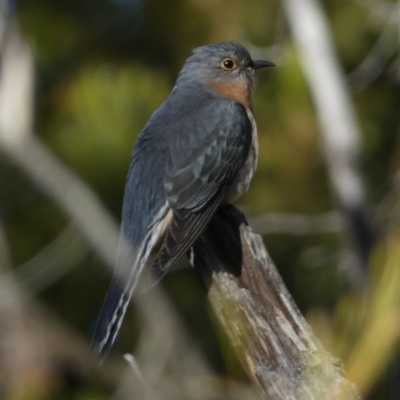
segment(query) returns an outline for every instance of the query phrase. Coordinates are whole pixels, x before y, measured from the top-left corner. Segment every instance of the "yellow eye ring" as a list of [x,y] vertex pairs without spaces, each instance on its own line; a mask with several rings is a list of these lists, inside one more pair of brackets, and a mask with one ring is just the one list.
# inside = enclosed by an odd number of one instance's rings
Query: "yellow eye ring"
[[225,58],[221,63],[221,67],[226,70],[229,71],[235,69],[237,65],[235,61],[231,58]]

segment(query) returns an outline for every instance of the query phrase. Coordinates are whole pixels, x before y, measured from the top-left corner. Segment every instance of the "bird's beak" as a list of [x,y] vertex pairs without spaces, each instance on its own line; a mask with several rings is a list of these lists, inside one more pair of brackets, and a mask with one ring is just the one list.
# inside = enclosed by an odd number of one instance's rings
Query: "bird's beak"
[[255,61],[254,62],[254,69],[257,69],[269,67],[275,67],[275,64],[271,62],[263,60],[257,60]]

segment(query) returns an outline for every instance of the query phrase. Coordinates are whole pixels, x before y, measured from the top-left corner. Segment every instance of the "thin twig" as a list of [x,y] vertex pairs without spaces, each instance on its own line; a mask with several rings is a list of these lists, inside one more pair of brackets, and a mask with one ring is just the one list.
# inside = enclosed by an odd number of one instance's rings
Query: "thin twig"
[[127,362],[135,375],[146,390],[148,393],[150,390],[150,388],[143,375],[137,362],[135,358],[132,354],[126,353],[125,355],[124,353],[124,358]]
[[393,12],[389,16],[377,41],[360,65],[348,75],[348,82],[354,91],[359,91],[363,89],[377,77],[378,77],[387,62],[395,52],[399,45],[399,40],[397,31],[399,22],[399,16],[397,12]]
[[[27,262],[15,268],[7,274],[0,275],[0,286],[3,285],[7,286],[7,282],[11,279],[16,281],[22,286],[29,288],[30,297],[31,296],[55,283],[71,270],[74,266],[78,264],[88,252],[88,246],[85,244],[79,231],[75,225],[71,224],[66,228],[49,244],[45,247]],[[1,297],[0,303],[7,304],[7,298]],[[24,294],[28,294],[25,290]]]

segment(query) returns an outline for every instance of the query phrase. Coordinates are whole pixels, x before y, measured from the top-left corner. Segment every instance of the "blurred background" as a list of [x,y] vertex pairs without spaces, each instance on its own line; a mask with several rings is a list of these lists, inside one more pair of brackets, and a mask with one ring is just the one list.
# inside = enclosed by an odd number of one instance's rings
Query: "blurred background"
[[[304,60],[308,58],[290,14],[291,1],[163,0],[90,0],[80,1],[21,0],[8,3],[7,27],[28,44],[34,57],[33,134],[58,161],[69,169],[119,223],[125,181],[133,143],[144,124],[169,93],[183,63],[194,47],[222,40],[236,40],[247,46],[254,56],[276,62],[277,68],[259,72],[254,107],[259,133],[259,165],[249,191],[237,204],[263,239],[292,296],[326,349],[342,360],[348,379],[356,383],[366,399],[400,399],[400,237],[398,231],[400,220],[400,2],[386,0],[318,0],[345,94],[350,101],[353,140],[351,150],[335,148],[335,134],[328,136],[341,121],[326,124],[318,100],[316,76]],[[186,260],[162,281],[159,301],[168,308],[168,321],[150,320],[160,309],[132,306],[111,355],[101,368],[88,351],[90,336],[112,275],[107,263],[69,211],[40,185],[40,176],[32,180],[30,168],[0,144],[0,371],[0,398],[5,400],[142,398],[134,392],[141,383],[141,374],[121,356],[125,353],[142,354],[141,368],[152,385],[168,376],[163,393],[175,393],[177,385],[189,391],[169,398],[229,399],[254,397],[250,384],[208,305],[205,293]],[[361,189],[354,204],[344,198],[332,171],[338,151],[345,155],[342,161]],[[161,352],[149,336],[171,346]],[[152,294],[143,296],[143,304],[153,304]],[[6,48],[8,32],[4,33],[0,52]],[[50,176],[56,170],[43,168],[43,176]],[[27,146],[24,158],[37,154]],[[3,96],[3,109],[12,102]],[[145,332],[154,323],[154,335]],[[77,199],[74,206],[79,210],[83,205]],[[40,157],[31,164],[40,165]],[[54,178],[61,187],[64,181]]]

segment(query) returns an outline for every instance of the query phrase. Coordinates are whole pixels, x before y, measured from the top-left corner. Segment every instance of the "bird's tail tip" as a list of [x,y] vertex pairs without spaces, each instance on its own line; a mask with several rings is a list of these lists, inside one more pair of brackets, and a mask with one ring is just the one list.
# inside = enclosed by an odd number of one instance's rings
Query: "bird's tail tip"
[[104,360],[107,356],[110,350],[113,345],[120,328],[123,319],[130,300],[130,294],[125,290],[121,290],[121,286],[116,282],[112,282],[109,289],[97,322],[92,338],[91,346],[90,347],[92,351],[96,353]]

